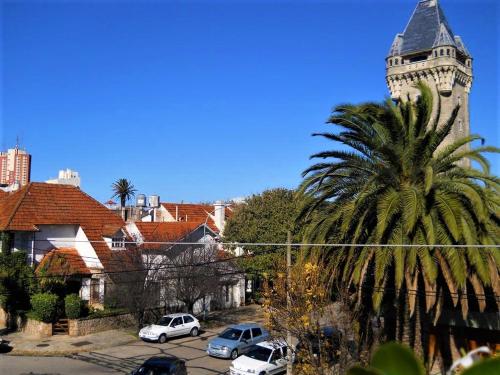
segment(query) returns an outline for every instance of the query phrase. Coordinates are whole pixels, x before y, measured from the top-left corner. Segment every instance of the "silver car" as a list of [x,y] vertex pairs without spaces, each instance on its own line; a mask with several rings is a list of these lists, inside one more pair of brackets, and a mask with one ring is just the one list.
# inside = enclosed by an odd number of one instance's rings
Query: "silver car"
[[215,338],[209,341],[207,348],[207,354],[215,357],[236,359],[239,355],[247,352],[252,345],[265,341],[269,338],[269,332],[267,331],[259,325],[254,323],[246,323],[231,326],[225,330]]

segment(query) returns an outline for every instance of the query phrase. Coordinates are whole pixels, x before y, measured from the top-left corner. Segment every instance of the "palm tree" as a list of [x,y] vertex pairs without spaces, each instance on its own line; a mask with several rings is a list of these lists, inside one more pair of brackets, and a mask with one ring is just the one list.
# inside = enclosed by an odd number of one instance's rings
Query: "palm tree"
[[[301,216],[311,218],[307,233],[307,239],[321,243],[360,244],[362,246],[348,246],[329,252],[329,258],[335,266],[335,277],[352,290],[358,309],[367,301],[372,313],[378,314],[388,305],[395,304],[399,309],[398,316],[409,316],[417,326],[421,321],[420,312],[436,322],[446,301],[467,315],[470,303],[478,304],[480,311],[485,311],[489,300],[483,297],[488,293],[494,296],[492,308],[498,311],[497,301],[500,296],[500,251],[490,246],[499,244],[500,179],[491,175],[484,152],[499,152],[498,148],[482,146],[473,149],[471,143],[482,138],[472,135],[444,144],[445,138],[449,135],[459,110],[458,105],[442,125],[440,102],[432,116],[432,93],[428,87],[420,83],[418,87],[421,93],[417,101],[405,100],[396,104],[389,100],[383,103],[368,103],[360,105],[339,105],[328,122],[339,127],[340,132],[313,134],[342,144],[344,149],[316,153],[311,158],[325,160],[311,166],[303,172],[304,180],[300,189],[308,198]],[[420,339],[420,325],[414,330],[418,346]],[[468,166],[471,160],[477,162],[481,168],[475,169]],[[366,246],[369,244],[387,244],[392,246]]]
[[124,178],[121,178],[112,184],[112,188],[113,194],[112,198],[116,197],[120,197],[120,204],[121,208],[125,207],[126,201],[134,197],[136,191],[133,184],[128,180]]

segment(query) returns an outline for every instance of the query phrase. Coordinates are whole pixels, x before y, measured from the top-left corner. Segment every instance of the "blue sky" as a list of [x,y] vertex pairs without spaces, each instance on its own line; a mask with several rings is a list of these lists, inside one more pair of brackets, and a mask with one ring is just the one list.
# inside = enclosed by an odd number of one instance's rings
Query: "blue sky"
[[[310,164],[309,155],[332,146],[309,134],[329,129],[324,123],[335,103],[382,100],[388,94],[384,77],[384,59],[396,32],[402,32],[416,4],[417,0],[371,1],[186,1],[2,1],[1,14],[1,149],[12,147],[19,135],[22,145],[33,155],[32,180],[41,181],[56,176],[59,169],[71,168],[81,173],[83,189],[101,201],[109,199],[111,182],[121,177],[130,178],[141,193],[160,195],[163,201],[208,201],[248,195],[276,186],[295,187],[300,181],[300,172]],[[441,4],[455,34],[461,35],[474,58],[474,80],[471,96],[471,131],[485,136],[488,144],[500,145],[498,106],[499,5],[494,1],[466,1],[442,0]],[[500,174],[499,157],[492,159],[495,173]]]

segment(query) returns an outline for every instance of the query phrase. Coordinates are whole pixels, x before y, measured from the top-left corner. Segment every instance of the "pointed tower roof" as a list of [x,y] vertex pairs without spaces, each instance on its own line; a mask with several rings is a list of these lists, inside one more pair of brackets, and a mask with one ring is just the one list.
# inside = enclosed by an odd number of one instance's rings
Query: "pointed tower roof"
[[[399,50],[399,54],[403,55],[430,50],[435,47],[444,45],[453,46],[459,49],[464,53],[469,56],[466,49],[460,39],[461,48],[457,43],[457,38],[452,31],[437,0],[420,0],[417,5],[403,33],[398,42]],[[393,55],[393,49],[392,47],[389,56]]]

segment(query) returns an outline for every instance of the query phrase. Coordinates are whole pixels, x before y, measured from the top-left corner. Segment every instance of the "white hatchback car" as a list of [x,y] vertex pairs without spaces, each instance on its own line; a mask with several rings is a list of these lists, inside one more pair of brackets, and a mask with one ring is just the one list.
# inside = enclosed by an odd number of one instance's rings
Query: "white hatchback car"
[[233,361],[230,368],[230,375],[267,375],[283,373],[286,369],[287,364],[290,358],[290,353],[287,353],[288,349],[286,342],[279,340],[273,341],[265,341],[252,346],[248,352]]
[[146,326],[140,330],[139,335],[140,338],[146,341],[156,341],[160,343],[166,342],[167,338],[184,335],[198,336],[200,328],[200,323],[195,317],[189,314],[179,313],[175,314],[164,315],[158,322],[159,323]]

